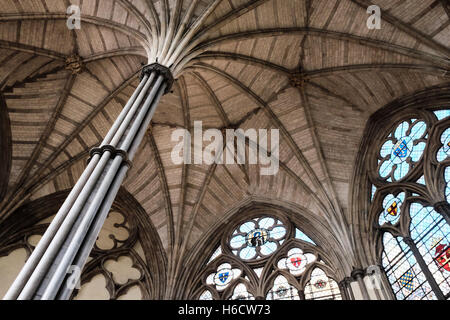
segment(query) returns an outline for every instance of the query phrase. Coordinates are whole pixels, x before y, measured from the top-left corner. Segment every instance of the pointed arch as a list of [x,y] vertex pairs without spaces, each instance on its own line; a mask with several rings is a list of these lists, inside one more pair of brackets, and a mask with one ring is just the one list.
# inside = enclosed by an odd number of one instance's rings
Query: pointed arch
[[352,225],[361,224],[353,230],[359,242],[357,254],[363,265],[382,265],[386,278],[386,285],[392,289],[393,296],[399,300],[446,300],[450,293],[449,278],[450,265],[446,260],[450,253],[450,205],[446,196],[445,187],[450,177],[444,173],[450,165],[450,99],[448,95],[449,84],[432,87],[394,101],[378,111],[369,120],[357,156],[350,197],[353,208]]
[[[219,298],[230,297],[234,287],[241,280],[250,283],[249,292],[256,297],[265,297],[267,286],[259,282],[267,283],[266,279],[270,279],[274,270],[270,266],[276,267],[282,258],[286,259],[288,251],[296,247],[301,247],[308,256],[314,253],[315,259],[310,260],[311,263],[317,260],[320,261],[320,265],[328,265],[330,270],[334,270],[333,277],[341,281],[345,276],[345,266],[340,264],[346,260],[337,258],[341,254],[334,249],[338,247],[331,238],[327,236],[327,227],[320,222],[318,217],[313,214],[309,215],[305,209],[291,204],[269,200],[253,198],[237,205],[235,209],[223,216],[227,223],[227,228],[223,228],[223,224],[218,223],[218,228],[213,228],[199,240],[197,245],[188,252],[183,265],[187,265],[178,276],[180,280],[176,291],[180,292],[179,298],[186,299],[198,298],[206,290],[215,290],[205,282],[198,283],[199,277],[205,280],[207,276],[217,272],[216,268],[226,262],[232,263],[233,268],[240,266],[242,273],[239,281],[235,279],[225,290],[226,294],[212,294],[213,298]],[[246,221],[262,217],[266,217],[281,221],[286,227],[286,240],[272,253],[257,259],[247,261],[241,259],[226,248],[230,236],[236,228]],[[308,235],[317,245],[296,238],[296,228],[300,227],[304,230],[308,230]],[[216,251],[219,242],[222,250]],[[321,246],[328,248],[327,251],[322,250]],[[302,273],[296,275],[302,277]],[[291,280],[296,278],[292,276]]]

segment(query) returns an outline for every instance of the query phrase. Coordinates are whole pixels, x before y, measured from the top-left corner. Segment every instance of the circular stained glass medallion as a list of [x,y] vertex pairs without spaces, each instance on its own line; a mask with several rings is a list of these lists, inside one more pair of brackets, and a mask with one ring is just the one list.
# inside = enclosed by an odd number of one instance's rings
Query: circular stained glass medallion
[[255,247],[261,246],[268,242],[267,241],[269,236],[269,232],[265,229],[254,229],[247,234],[246,239],[248,246]]
[[251,219],[239,226],[232,234],[229,244],[232,250],[233,254],[244,260],[249,260],[262,258],[270,255],[276,251],[281,246],[285,239],[288,230],[280,220],[270,217],[263,217]]

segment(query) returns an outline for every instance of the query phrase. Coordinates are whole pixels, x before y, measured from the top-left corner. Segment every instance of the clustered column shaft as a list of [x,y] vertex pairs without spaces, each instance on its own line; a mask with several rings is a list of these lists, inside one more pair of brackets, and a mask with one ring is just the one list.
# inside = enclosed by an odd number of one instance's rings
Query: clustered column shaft
[[60,209],[35,249],[4,298],[5,300],[50,299],[69,299],[74,287],[69,285],[68,271],[74,267],[82,270],[90,253],[138,148],[145,134],[162,95],[172,87],[173,80],[170,70],[158,64],[153,64],[144,67],[139,85],[120,114],[100,146],[91,151],[91,157],[86,168]]

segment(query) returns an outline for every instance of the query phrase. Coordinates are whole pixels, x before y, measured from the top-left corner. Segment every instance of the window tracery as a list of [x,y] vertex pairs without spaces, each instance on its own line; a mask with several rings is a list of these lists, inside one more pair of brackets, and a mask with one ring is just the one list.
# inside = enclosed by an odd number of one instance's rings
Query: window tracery
[[379,147],[375,159],[368,159],[368,174],[371,185],[371,215],[375,220],[379,231],[382,249],[381,262],[394,295],[398,299],[413,300],[450,299],[450,185],[450,109],[435,110],[418,109],[412,117],[399,119],[396,125],[384,132],[380,132]]
[[[323,250],[315,244],[313,240],[286,219],[274,216],[260,215],[240,223],[229,232],[223,236],[221,243],[213,252],[200,275],[197,288],[193,297],[202,300],[247,300],[262,299],[273,300],[342,299],[332,268],[326,263]],[[317,285],[316,289],[311,289],[311,285]],[[305,290],[309,290],[307,297],[305,295]]]
[[104,278],[106,283],[105,288],[108,294],[109,300],[122,300],[127,299],[136,300],[149,299],[148,286],[148,281],[149,275],[145,263],[145,258],[140,246],[136,222],[123,214],[117,210],[112,210],[109,214],[101,231],[88,261],[83,271],[80,290],[73,291],[72,299],[83,299],[84,293],[84,287],[88,285],[92,280],[99,276]]
[[[144,255],[140,245],[136,222],[132,216],[126,215],[118,210],[112,210],[108,216],[81,276],[81,288],[74,291],[71,299],[134,299],[148,299],[149,274],[147,269]],[[49,216],[30,227],[22,229],[0,243],[0,270],[1,268],[1,259],[14,259],[14,261],[6,261],[6,266],[14,266],[14,272],[18,273],[35,248],[54,216]],[[25,259],[16,259],[16,252],[25,253]],[[10,284],[1,289],[4,295]],[[20,261],[20,266],[15,262]],[[11,283],[15,277],[11,277]]]

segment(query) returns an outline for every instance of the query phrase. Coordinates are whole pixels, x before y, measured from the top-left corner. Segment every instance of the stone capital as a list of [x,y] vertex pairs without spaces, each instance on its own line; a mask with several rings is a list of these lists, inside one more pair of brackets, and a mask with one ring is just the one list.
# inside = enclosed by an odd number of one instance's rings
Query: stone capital
[[170,91],[174,83],[174,79],[172,73],[170,69],[158,63],[153,63],[143,67],[141,72],[140,79],[141,80],[143,79],[145,75],[149,75],[153,72],[155,72],[159,75],[161,75],[165,78],[166,82],[166,86],[165,93],[171,92]]

